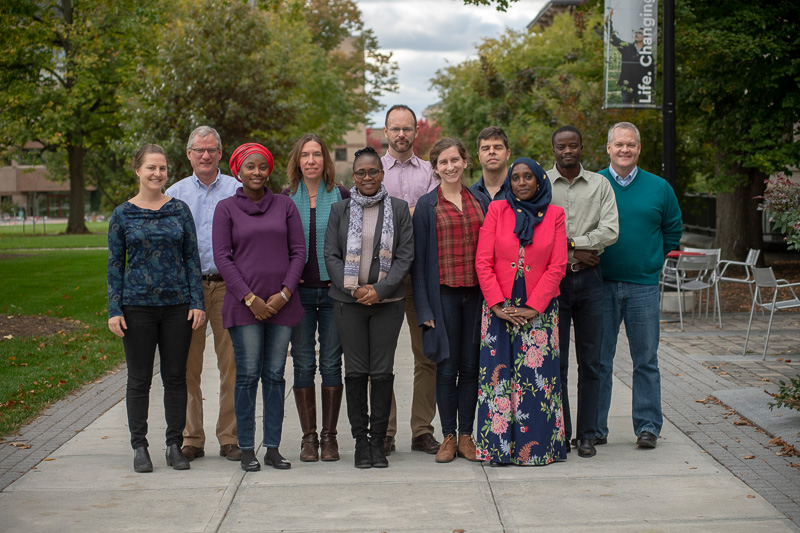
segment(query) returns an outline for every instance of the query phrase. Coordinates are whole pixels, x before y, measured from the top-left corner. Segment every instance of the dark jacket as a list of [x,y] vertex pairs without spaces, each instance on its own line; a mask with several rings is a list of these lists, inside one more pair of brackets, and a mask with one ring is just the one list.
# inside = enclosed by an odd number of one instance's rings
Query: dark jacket
[[[445,328],[440,295],[438,249],[438,239],[435,207],[438,201],[438,187],[421,197],[417,202],[413,219],[415,246],[415,259],[412,268],[412,283],[414,295],[414,302],[419,326],[422,327],[422,335],[423,353],[434,363],[442,362],[449,357],[449,345]],[[466,189],[478,201],[485,214],[491,201],[488,196],[471,188]],[[436,327],[431,328],[422,324],[429,320],[434,320]],[[476,322],[474,330],[477,338],[480,333],[480,323]]]
[[[403,298],[405,294],[404,279],[410,270],[414,255],[413,228],[408,204],[403,200],[390,197],[394,216],[394,232],[392,264],[386,277],[379,282],[379,253],[383,215],[383,203],[381,205],[376,227],[369,279],[381,301],[390,298]],[[350,198],[336,203],[332,206],[326,231],[324,248],[325,262],[331,281],[329,296],[335,300],[348,303],[358,302],[348,289],[344,288],[344,263],[347,247],[347,236],[350,218]]]

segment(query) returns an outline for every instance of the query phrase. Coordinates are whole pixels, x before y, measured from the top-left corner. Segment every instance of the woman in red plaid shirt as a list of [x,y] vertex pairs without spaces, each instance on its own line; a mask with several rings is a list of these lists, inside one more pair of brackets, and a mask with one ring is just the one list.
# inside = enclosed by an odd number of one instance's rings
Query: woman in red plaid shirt
[[481,193],[469,190],[462,182],[464,171],[471,160],[461,139],[445,138],[438,141],[430,151],[430,162],[441,185],[419,199],[414,213],[415,259],[412,270],[416,310],[419,324],[423,329],[423,353],[437,365],[436,398],[444,439],[434,460],[440,463],[450,462],[458,455],[473,461],[477,461],[475,441],[472,436],[477,402],[478,384],[480,315],[482,300],[475,264],[478,236],[490,199]]

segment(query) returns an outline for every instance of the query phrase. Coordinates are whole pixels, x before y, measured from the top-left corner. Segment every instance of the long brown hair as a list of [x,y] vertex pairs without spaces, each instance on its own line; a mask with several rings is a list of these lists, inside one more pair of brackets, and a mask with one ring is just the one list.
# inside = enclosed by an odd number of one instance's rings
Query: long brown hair
[[325,142],[318,134],[306,134],[299,139],[292,149],[287,167],[287,174],[289,178],[289,183],[288,187],[291,194],[296,194],[299,183],[302,179],[302,173],[299,166],[301,153],[305,144],[312,141],[318,143],[321,147],[323,158],[323,172],[322,176],[328,192],[332,191],[335,185],[335,166]]

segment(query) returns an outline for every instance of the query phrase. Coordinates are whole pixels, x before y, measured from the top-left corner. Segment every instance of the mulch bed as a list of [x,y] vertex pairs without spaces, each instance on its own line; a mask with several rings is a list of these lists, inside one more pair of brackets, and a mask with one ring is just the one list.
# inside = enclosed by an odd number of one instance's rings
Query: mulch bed
[[0,315],[0,342],[12,338],[38,336],[46,336],[62,332],[66,332],[80,329],[84,327],[80,321],[42,316],[6,315]]

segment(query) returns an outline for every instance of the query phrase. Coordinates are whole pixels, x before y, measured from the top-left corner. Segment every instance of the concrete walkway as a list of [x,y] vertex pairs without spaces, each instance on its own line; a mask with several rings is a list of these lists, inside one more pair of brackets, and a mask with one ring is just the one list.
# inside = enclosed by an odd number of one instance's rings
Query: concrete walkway
[[[527,531],[717,531],[727,533],[757,531],[800,531],[787,516],[716,460],[711,454],[672,422],[666,420],[657,450],[637,450],[630,420],[629,356],[623,334],[617,359],[608,445],[598,447],[598,456],[584,460],[572,453],[566,462],[543,467],[490,468],[461,459],[445,465],[435,464],[432,456],[410,450],[409,415],[412,371],[408,334],[402,330],[395,371],[400,426],[397,451],[389,457],[390,469],[357,470],[353,466],[353,445],[344,408],[340,420],[341,461],[333,463],[299,463],[300,431],[291,391],[291,360],[287,365],[287,398],[282,451],[294,465],[288,472],[264,468],[261,472],[244,474],[237,464],[219,457],[213,438],[206,446],[207,457],[193,461],[189,471],[179,472],[165,466],[161,439],[164,429],[161,386],[156,376],[152,392],[149,439],[156,472],[149,474],[133,473],[124,402],[117,403],[62,446],[45,454],[44,460],[0,492],[0,530],[7,532],[48,532],[167,531],[171,532],[330,531],[508,532]],[[679,372],[670,360],[681,354],[662,342],[666,416],[687,419],[671,389],[679,374],[703,369],[703,364],[683,356]],[[217,382],[214,355],[208,343],[204,376],[207,433],[213,434]],[[26,462],[12,460],[15,453],[33,457],[38,438],[25,427],[17,439],[34,447],[0,453],[0,474],[11,475]],[[73,400],[53,407],[37,424],[59,425],[59,408],[78,412]],[[121,386],[119,374],[105,380]],[[87,404],[95,401],[92,394],[83,396]],[[91,405],[82,416],[93,416]],[[107,403],[109,394],[97,396]]]

